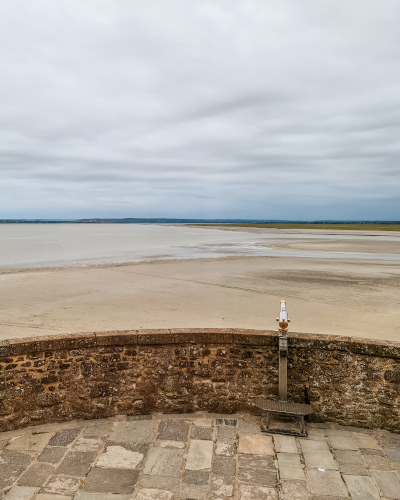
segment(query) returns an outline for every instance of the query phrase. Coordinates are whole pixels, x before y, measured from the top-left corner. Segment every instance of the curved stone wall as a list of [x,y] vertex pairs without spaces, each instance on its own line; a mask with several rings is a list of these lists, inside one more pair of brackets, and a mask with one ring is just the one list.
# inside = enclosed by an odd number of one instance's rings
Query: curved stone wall
[[[251,409],[254,396],[277,397],[278,332],[228,329],[173,329],[83,333],[11,340],[0,343],[0,432],[30,425],[81,418],[88,419],[108,417],[117,414],[143,414],[151,412],[165,413],[203,411],[229,413],[239,409]],[[400,343],[377,341],[365,338],[289,333],[288,380],[289,399],[304,403],[304,387],[309,384],[314,421],[331,421],[346,425],[385,429],[400,432]]]

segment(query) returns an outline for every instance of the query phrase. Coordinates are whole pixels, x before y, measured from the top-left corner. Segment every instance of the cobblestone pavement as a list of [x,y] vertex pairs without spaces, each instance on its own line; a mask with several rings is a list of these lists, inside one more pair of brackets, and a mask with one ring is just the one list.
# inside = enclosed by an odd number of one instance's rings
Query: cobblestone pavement
[[225,499],[256,500],[260,499],[275,500],[340,500],[346,498],[361,500],[400,499],[400,435],[380,430],[375,431],[340,426],[335,424],[308,424],[308,438],[301,438],[260,433],[260,418],[246,413],[223,415],[197,413],[182,415],[167,415],[157,414],[135,417],[120,416],[109,419],[51,424],[14,431],[0,433],[0,498],[8,500],[149,500],[192,499],[221,500]]

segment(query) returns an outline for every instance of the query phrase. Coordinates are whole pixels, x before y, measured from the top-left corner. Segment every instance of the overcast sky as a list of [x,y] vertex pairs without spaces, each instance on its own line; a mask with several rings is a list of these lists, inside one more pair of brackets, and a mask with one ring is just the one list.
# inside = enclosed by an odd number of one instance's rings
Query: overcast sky
[[73,0],[0,0],[0,218],[139,217],[219,217],[277,219],[400,219],[400,0],[391,0]]

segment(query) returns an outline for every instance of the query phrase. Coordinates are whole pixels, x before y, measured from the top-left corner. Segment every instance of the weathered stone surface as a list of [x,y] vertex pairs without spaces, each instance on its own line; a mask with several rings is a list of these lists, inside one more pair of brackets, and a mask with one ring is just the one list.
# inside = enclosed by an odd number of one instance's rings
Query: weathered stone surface
[[[74,500],[130,500],[132,499],[131,495],[116,494],[102,493],[83,493],[79,492],[74,498]],[[54,499],[57,500],[59,499]]]
[[236,473],[236,462],[233,458],[227,457],[215,457],[212,463],[212,472],[217,475],[224,476],[234,476]]
[[212,438],[212,429],[207,427],[205,427],[193,426],[191,432],[191,439],[206,440],[211,440]]
[[57,474],[62,474],[70,476],[83,477],[87,474],[89,470],[91,465],[94,461],[96,457],[96,453],[92,452],[69,452],[64,458],[60,464],[57,469]]
[[31,453],[41,453],[48,443],[51,437],[52,437],[52,433],[43,433],[41,434],[31,434],[20,437],[14,440],[7,446],[6,450],[12,450]]
[[41,493],[36,496],[35,500],[72,500],[72,496],[59,495],[43,493]]
[[79,486],[80,482],[79,478],[62,475],[53,475],[49,480],[46,485],[41,491],[49,494],[58,495],[71,496],[75,494]]
[[63,447],[48,447],[44,448],[43,452],[40,454],[37,460],[40,462],[45,462],[55,464],[61,461],[61,460],[68,450],[66,447],[62,446]]
[[360,433],[352,433],[352,437],[355,443],[357,444],[359,448],[364,448],[368,449],[368,448],[377,450],[381,450],[381,448],[373,437],[369,435]]
[[299,440],[301,448],[301,449],[303,453],[329,452],[330,451],[328,445],[326,441],[321,441],[309,440],[301,439]]
[[0,492],[4,488],[12,485],[25,468],[25,466],[2,463],[0,463]]
[[305,481],[297,480],[286,480],[281,482],[281,493],[282,491],[281,498],[283,500],[310,500],[310,494]]
[[344,475],[343,477],[344,479],[350,494],[353,499],[368,500],[380,500],[380,496],[378,491],[371,477],[362,476]]
[[378,486],[382,496],[386,499],[393,499],[397,500],[400,499],[400,482],[398,477],[396,473],[392,471],[372,470],[371,472]]
[[338,470],[338,466],[335,462],[331,453],[326,451],[318,451],[311,453],[304,453],[304,457],[305,463],[307,468],[321,468],[325,469]]
[[296,440],[295,438],[291,436],[281,435],[274,435],[273,438],[274,439],[275,449],[277,453],[292,453],[296,454],[299,452],[297,447]]
[[393,468],[388,459],[384,457],[376,455],[365,455],[363,458],[366,466],[370,469],[379,470],[387,470],[385,471],[393,470]]
[[[329,442],[331,446],[333,449],[348,450],[358,450],[359,446],[356,444],[355,440],[352,439],[351,435],[347,435],[349,436],[334,436],[328,437]],[[346,433],[349,434],[351,433]]]
[[141,474],[139,477],[138,486],[145,488],[160,488],[160,484],[166,490],[171,491],[175,491],[178,486],[179,480],[179,476],[173,477],[161,476]]
[[210,488],[209,497],[210,495],[210,500],[222,500],[226,498],[231,498],[234,494],[234,486],[235,480],[233,477],[225,476],[211,475]]
[[400,462],[400,446],[397,448],[385,448],[385,453],[386,451],[387,456],[391,462]]
[[245,420],[240,422],[240,427],[239,431],[242,433],[249,434],[261,434],[261,424],[259,419],[257,422],[253,420],[249,421]]
[[276,487],[276,472],[273,470],[259,469],[244,467],[239,467],[238,474],[238,478],[240,482],[255,484],[272,487]]
[[239,489],[239,500],[277,500],[278,498],[277,492],[275,488],[271,488],[263,486],[254,485],[248,484],[240,484]]
[[4,500],[32,500],[34,497],[35,493],[39,491],[39,488],[35,487],[23,486],[13,486],[15,487],[11,488],[9,492],[5,495]]
[[150,489],[144,488],[146,489],[141,489],[137,492],[136,499],[137,500],[172,500],[174,496],[173,492],[165,491],[167,490],[156,489],[152,488]]
[[78,438],[73,444],[71,448],[72,451],[87,452],[94,452],[101,448],[104,444],[102,440],[98,439],[82,438]]
[[182,481],[183,483],[200,485],[206,485],[208,482],[209,477],[209,473],[207,472],[199,471],[185,470],[182,477]]
[[139,472],[138,470],[116,469],[92,468],[89,473],[81,489],[82,491],[106,493],[125,494],[132,494],[134,491],[136,482],[138,478]]
[[151,448],[144,468],[144,474],[158,476],[169,476],[178,477],[183,458],[183,452],[180,450],[176,450],[160,448]]
[[92,424],[85,427],[82,432],[82,436],[85,438],[97,438],[106,437],[110,434],[113,427],[113,423],[108,421],[103,421],[99,420],[96,424]]
[[191,440],[186,463],[186,469],[191,470],[199,470],[210,469],[211,465],[213,449],[213,445],[212,441],[196,440]]
[[278,453],[277,456],[279,467],[279,475],[281,479],[288,479],[305,480],[304,472],[300,460],[300,455],[291,453]]
[[343,497],[347,497],[347,490],[338,471],[331,470],[327,470],[324,472],[318,471],[317,469],[305,470],[308,487],[312,495],[323,495]]
[[96,462],[96,467],[112,468],[133,469],[139,468],[139,466],[143,459],[143,453],[133,452],[128,450],[123,447],[119,446],[109,446],[104,453],[100,456]]
[[240,467],[244,467],[260,469],[268,469],[275,470],[275,461],[274,456],[270,456],[266,455],[262,456],[256,456],[248,454],[238,455],[238,463]]
[[274,449],[273,445],[272,436],[264,435],[240,434],[239,437],[239,453],[247,454],[260,455],[274,455]]
[[41,487],[54,472],[54,468],[51,464],[41,463],[39,464],[35,464],[28,468],[26,472],[22,475],[18,481],[18,485],[23,486]]
[[183,449],[186,447],[186,443],[185,442],[173,441],[155,441],[154,445],[156,446],[154,447],[168,448],[172,448]]
[[188,436],[189,428],[189,423],[183,420],[162,420],[159,425],[157,437],[158,440],[165,440],[186,441]]
[[219,426],[217,429],[217,440],[220,442],[230,443],[234,443],[236,441],[237,437],[237,430],[235,427],[231,427]]
[[28,454],[16,451],[11,451],[6,450],[1,454],[0,455],[0,462],[12,464],[17,465],[19,465],[26,468],[32,461],[32,456]]
[[140,420],[142,421],[117,422],[109,437],[109,440],[115,442],[126,442],[147,443],[151,442],[155,426],[156,423],[152,420]]
[[188,500],[206,500],[209,489],[209,485],[202,485],[186,484],[182,483],[180,490],[180,494],[181,498]]
[[215,453],[218,457],[219,456],[231,457],[235,455],[236,451],[236,445],[234,444],[220,442],[216,444]]
[[59,431],[56,435],[51,438],[48,444],[50,446],[66,446],[74,441],[76,437],[80,434],[81,430],[80,428],[73,428],[71,429],[66,429]]

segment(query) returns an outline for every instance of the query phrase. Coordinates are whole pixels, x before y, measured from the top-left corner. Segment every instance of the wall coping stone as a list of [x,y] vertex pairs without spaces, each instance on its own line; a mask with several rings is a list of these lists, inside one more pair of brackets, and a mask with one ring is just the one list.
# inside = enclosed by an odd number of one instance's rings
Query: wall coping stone
[[[236,344],[252,346],[278,346],[278,332],[270,330],[236,329],[222,328],[177,328],[175,329],[160,329],[126,330],[75,333],[11,339],[0,342],[0,357],[4,357],[43,351],[67,350],[76,348],[112,345],[132,345],[193,344],[197,343],[210,344]],[[360,337],[352,337],[344,336],[289,332],[289,347],[294,347],[300,349],[314,350],[318,349],[335,350],[360,354],[400,359],[400,342],[378,340]]]

